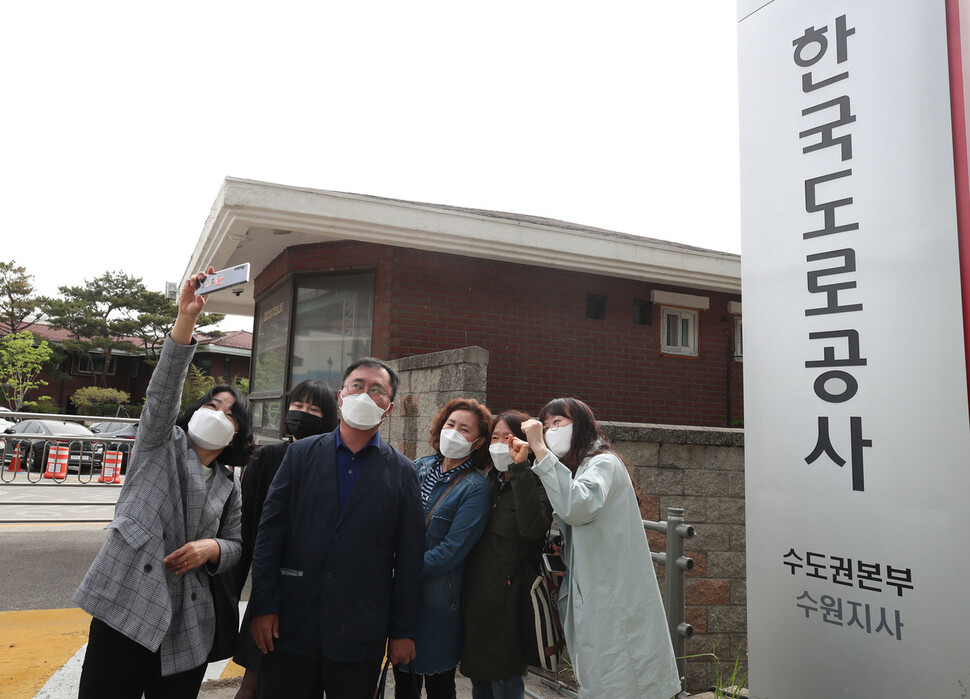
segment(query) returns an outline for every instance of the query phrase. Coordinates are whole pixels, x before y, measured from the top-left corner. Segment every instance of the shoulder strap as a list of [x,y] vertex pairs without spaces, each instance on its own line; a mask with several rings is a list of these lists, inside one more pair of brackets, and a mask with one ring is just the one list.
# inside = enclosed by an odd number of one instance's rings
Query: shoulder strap
[[425,526],[426,530],[429,525],[435,510],[456,485],[467,475],[472,471],[474,467],[465,470],[458,474],[445,490],[439,497],[425,518]]

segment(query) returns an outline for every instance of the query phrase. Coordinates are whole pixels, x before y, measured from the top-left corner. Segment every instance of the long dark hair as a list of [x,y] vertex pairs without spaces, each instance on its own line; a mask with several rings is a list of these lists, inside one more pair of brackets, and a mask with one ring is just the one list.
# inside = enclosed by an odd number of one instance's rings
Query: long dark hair
[[561,463],[568,467],[574,477],[583,460],[588,457],[607,452],[617,457],[627,470],[638,504],[642,503],[643,497],[632,471],[627,463],[613,448],[609,439],[596,420],[592,410],[588,405],[579,399],[567,397],[552,400],[541,409],[537,418],[540,422],[545,423],[546,418],[559,415],[571,419],[573,428],[570,448],[566,455],[560,459]]
[[218,457],[219,463],[230,467],[246,465],[252,455],[254,443],[251,408],[248,398],[235,385],[223,384],[214,387],[201,398],[190,405],[177,419],[176,425],[188,434],[188,424],[195,412],[210,402],[215,395],[222,393],[229,393],[234,397],[234,402],[230,409],[230,413],[236,421],[238,429],[231,443],[222,450]]
[[559,460],[574,474],[584,459],[595,454],[610,452],[614,453],[609,440],[597,422],[591,408],[580,399],[566,397],[552,400],[541,409],[537,418],[542,424],[549,417],[558,415],[572,419],[572,435],[569,452]]
[[[322,426],[318,434],[323,434],[333,431],[339,422],[338,409],[333,392],[324,381],[308,379],[296,385],[286,396],[284,408],[284,416],[291,403],[298,401],[311,404],[322,409]],[[284,418],[281,422],[280,436],[285,437],[289,435]]]

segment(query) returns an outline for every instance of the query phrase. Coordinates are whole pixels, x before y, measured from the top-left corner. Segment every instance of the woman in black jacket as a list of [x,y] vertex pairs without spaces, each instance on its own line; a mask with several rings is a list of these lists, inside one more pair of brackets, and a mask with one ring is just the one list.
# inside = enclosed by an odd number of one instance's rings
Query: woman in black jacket
[[[331,432],[338,424],[337,406],[333,393],[323,381],[307,380],[297,385],[288,396],[288,408],[281,431],[282,441],[262,446],[245,469],[242,480],[242,555],[233,573],[237,594],[241,592],[249,575],[257,532],[265,498],[273,478],[279,469],[289,444],[295,440]],[[241,687],[236,695],[236,699],[253,699],[257,697],[259,663],[262,655],[250,634],[250,615],[248,609],[243,619],[233,661],[246,669]]]
[[516,410],[500,413],[493,423],[490,451],[494,468],[487,473],[493,503],[486,530],[468,558],[462,601],[464,616],[464,649],[460,667],[462,674],[472,679],[474,699],[520,698],[524,696],[523,676],[526,670],[519,630],[519,599],[521,595],[526,559],[537,557],[552,521],[552,510],[540,481],[533,473],[528,458],[514,464],[508,447],[514,437],[525,440],[520,426],[529,416]]

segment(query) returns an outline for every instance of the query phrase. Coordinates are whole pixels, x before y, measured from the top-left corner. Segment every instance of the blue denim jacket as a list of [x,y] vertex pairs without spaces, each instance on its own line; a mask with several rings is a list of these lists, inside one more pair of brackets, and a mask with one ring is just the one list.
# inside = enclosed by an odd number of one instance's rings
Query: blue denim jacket
[[[460,608],[461,590],[467,557],[485,529],[491,505],[491,494],[484,475],[473,469],[451,491],[437,507],[427,527],[421,593],[415,642],[417,655],[413,662],[413,669],[420,674],[435,674],[454,668],[460,660],[463,642],[463,632]],[[431,455],[415,461],[419,483],[423,483],[427,470],[443,459],[440,455]],[[424,510],[425,519],[440,496],[449,486],[449,482],[439,482],[433,489]]]

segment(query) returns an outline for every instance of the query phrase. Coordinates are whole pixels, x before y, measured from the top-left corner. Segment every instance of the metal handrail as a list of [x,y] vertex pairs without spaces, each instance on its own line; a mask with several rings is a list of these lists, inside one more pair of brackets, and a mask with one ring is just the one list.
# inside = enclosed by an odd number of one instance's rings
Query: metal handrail
[[8,412],[4,411],[0,413],[0,419],[15,418],[19,420],[24,419],[38,419],[75,422],[115,422],[138,423],[140,418],[117,417],[107,416],[74,415],[42,413],[16,412]]
[[[680,508],[668,508],[668,520],[662,521],[642,520],[644,529],[661,533],[666,535],[666,552],[651,552],[651,557],[654,562],[666,567],[665,584],[665,608],[667,625],[674,651],[680,678],[686,677],[686,640],[692,637],[694,633],[693,626],[686,622],[685,587],[685,573],[694,569],[694,559],[684,556],[684,539],[695,537],[694,527],[684,523],[684,510]],[[541,678],[544,684],[566,696],[575,697],[575,693],[564,684],[530,667],[529,672]],[[526,694],[531,697],[539,696],[526,689]],[[667,561],[675,561],[673,566],[668,565]],[[685,695],[683,691],[676,696]]]
[[[118,451],[121,446],[126,445],[133,446],[134,440],[130,438],[98,437],[77,437],[69,438],[40,435],[0,435],[0,484],[35,484],[47,480],[60,484],[70,480],[70,467],[62,476],[44,477],[52,446],[67,447],[69,451],[68,466],[76,459],[78,471],[75,475],[78,484],[88,484],[95,480],[104,464],[104,454],[109,451]],[[44,443],[44,451],[40,455],[34,441]],[[12,464],[14,454],[19,459],[19,465],[15,470]],[[11,463],[7,464],[7,457],[11,449],[15,450],[11,457]],[[33,466],[39,463],[40,467],[35,470]],[[103,449],[97,449],[98,444],[103,445]]]
[[[92,484],[119,487],[119,483],[105,484],[98,483],[97,478],[104,463],[103,454],[109,451],[118,451],[122,445],[134,446],[134,438],[96,435],[90,436],[73,435],[67,436],[52,436],[34,433],[30,434],[0,432],[0,485],[26,484],[37,484],[47,480],[62,484],[70,480],[69,467],[62,477],[52,472],[53,478],[44,479],[44,473],[52,446],[66,446],[69,450],[68,465],[77,458],[78,468],[75,480],[80,484]],[[83,423],[110,422],[139,423],[139,418],[16,412],[0,412],[0,418],[35,419]],[[6,462],[10,445],[24,452],[18,454],[21,464],[28,464],[26,469],[12,470]],[[44,453],[38,455],[34,442],[44,442]],[[30,470],[30,466],[39,460],[42,467],[35,471]],[[20,473],[24,473],[24,479],[17,479]],[[97,446],[88,445],[105,445],[99,450]],[[50,503],[55,504],[72,504],[68,503]],[[87,465],[84,457],[88,457]]]
[[[643,519],[644,528],[666,534],[666,551],[662,553],[651,553],[652,560],[666,567],[665,584],[665,604],[666,618],[680,677],[686,677],[686,640],[692,637],[694,633],[693,626],[686,622],[685,590],[686,582],[685,572],[692,570],[694,566],[694,559],[684,556],[684,540],[695,535],[694,527],[684,523],[684,510],[680,508],[668,508],[668,517],[666,521],[655,522]],[[669,565],[668,561],[673,561],[674,565]]]

